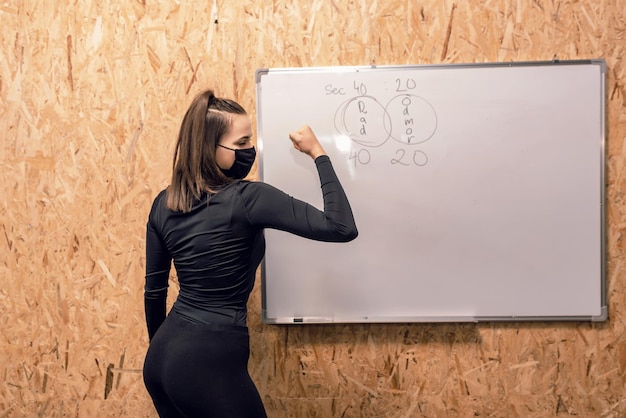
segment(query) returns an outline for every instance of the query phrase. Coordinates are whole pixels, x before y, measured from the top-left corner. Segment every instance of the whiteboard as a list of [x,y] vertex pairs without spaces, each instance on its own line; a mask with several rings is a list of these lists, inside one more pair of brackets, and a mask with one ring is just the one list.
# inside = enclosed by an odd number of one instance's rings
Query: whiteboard
[[607,317],[604,244],[605,238],[604,200],[605,88],[605,60],[513,63],[258,69],[256,73],[259,179],[322,209],[319,179],[310,158],[292,149],[287,135],[305,123],[311,126],[327,151],[351,203],[359,232],[358,238],[350,243],[319,243],[275,230],[266,230],[267,251],[262,266],[262,316],[265,323],[456,322],[554,320],[604,321]]

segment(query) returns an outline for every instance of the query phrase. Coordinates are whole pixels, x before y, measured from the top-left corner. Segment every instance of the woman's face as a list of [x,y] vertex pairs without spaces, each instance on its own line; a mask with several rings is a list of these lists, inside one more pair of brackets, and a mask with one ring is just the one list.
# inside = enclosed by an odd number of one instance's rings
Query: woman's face
[[243,149],[250,148],[253,146],[251,142],[252,132],[250,119],[248,115],[236,114],[229,114],[228,116],[231,121],[231,126],[229,131],[220,139],[219,144],[223,146],[216,147],[216,161],[218,166],[223,169],[228,169],[232,167],[235,159],[235,151],[224,148],[225,147],[235,149]]

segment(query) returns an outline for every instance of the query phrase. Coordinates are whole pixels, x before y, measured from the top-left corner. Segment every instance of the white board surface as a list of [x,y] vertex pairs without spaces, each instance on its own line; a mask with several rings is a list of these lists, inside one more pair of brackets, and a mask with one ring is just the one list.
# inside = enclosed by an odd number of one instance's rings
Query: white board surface
[[261,179],[293,196],[322,208],[322,200],[316,169],[308,157],[290,148],[288,133],[306,123],[311,126],[323,144],[351,202],[360,236],[349,244],[318,243],[275,230],[266,230],[267,249],[262,269],[263,318],[266,323],[437,322],[511,320],[606,320],[604,265],[604,222],[605,63],[601,60],[494,64],[258,69],[257,74],[257,121]]

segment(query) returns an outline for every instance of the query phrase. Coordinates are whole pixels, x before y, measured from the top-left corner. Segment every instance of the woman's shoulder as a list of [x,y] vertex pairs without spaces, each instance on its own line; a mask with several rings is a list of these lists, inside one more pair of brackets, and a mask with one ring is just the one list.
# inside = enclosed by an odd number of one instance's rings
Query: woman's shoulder
[[165,203],[167,196],[167,188],[166,188],[162,190],[153,198],[152,208],[158,207],[160,205],[165,205]]
[[231,185],[239,193],[245,196],[254,195],[265,193],[270,193],[277,190],[275,187],[269,184],[262,181],[239,180]]
[[162,190],[154,197],[151,207],[150,211],[151,215],[158,211],[162,210],[167,207],[166,206],[167,192],[167,188]]

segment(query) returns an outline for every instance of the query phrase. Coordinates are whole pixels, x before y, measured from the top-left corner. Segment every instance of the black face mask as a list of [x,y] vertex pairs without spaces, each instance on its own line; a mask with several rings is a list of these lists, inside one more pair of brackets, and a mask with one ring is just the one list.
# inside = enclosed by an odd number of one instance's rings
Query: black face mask
[[235,160],[232,166],[227,169],[220,168],[223,174],[230,178],[237,179],[242,179],[248,175],[252,167],[256,157],[256,151],[254,147],[243,149],[234,149],[218,144],[221,147],[235,152]]

